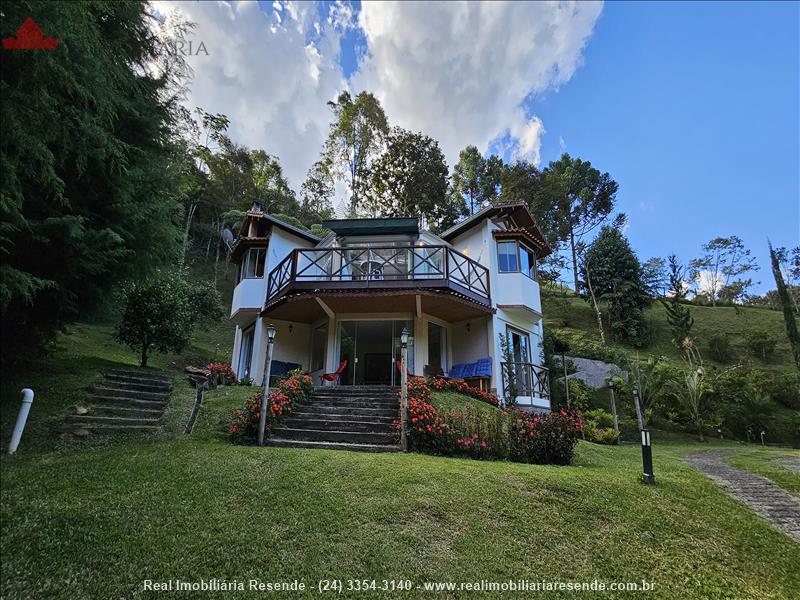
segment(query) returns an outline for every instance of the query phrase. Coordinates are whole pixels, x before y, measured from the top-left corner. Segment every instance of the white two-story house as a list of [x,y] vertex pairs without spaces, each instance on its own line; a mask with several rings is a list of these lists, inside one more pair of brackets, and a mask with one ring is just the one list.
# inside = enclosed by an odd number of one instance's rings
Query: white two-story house
[[333,233],[322,239],[255,209],[248,212],[229,259],[238,265],[238,282],[233,295],[231,318],[237,326],[231,364],[238,376],[260,384],[264,378],[268,323],[276,326],[272,373],[277,375],[298,367],[310,373],[319,386],[322,374],[339,373],[336,385],[397,385],[399,381],[400,337],[403,330],[409,331],[408,370],[414,375],[439,375],[456,377],[492,390],[505,400],[514,389],[518,405],[535,409],[549,409],[549,382],[542,355],[542,313],[536,263],[551,251],[524,201],[491,204],[438,236],[419,227],[417,218],[343,219],[323,223]]

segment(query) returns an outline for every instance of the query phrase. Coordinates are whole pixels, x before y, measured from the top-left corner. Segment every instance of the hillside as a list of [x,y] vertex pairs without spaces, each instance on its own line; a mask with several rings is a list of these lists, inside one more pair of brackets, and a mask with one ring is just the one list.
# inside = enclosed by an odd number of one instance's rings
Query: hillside
[[[704,306],[691,305],[690,309],[695,321],[693,333],[704,361],[720,366],[740,363],[746,367],[788,370],[794,369],[791,353],[781,312],[758,307]],[[590,303],[574,295],[542,287],[542,301],[545,327],[557,332],[568,339],[576,350],[575,355],[594,359],[592,350],[600,343],[596,315]],[[671,341],[671,335],[664,308],[659,302],[654,302],[646,311],[646,318],[653,331],[651,343],[647,347],[636,350],[607,340],[610,349],[632,357],[637,353],[642,357],[649,355],[662,356],[677,364],[681,362],[681,354]],[[779,340],[775,352],[766,362],[752,355],[746,346],[746,340],[755,331],[765,331]],[[727,334],[730,338],[734,354],[732,360],[725,365],[716,361],[707,347],[708,339],[715,333]]]

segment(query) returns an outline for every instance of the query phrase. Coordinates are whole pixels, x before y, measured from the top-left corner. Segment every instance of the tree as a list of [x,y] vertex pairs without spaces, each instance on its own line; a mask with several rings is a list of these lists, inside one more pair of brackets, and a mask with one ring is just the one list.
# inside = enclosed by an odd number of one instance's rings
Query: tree
[[56,51],[4,51],[0,76],[0,118],[3,133],[0,139],[0,313],[3,324],[3,347],[18,355],[21,345],[42,340],[104,302],[116,281],[178,259],[181,233],[180,152],[170,134],[186,66],[179,56],[166,61],[151,27],[153,9],[145,2],[52,3],[11,1],[3,3],[4,35],[9,35],[31,16],[46,34],[59,38]]
[[669,272],[669,284],[667,293],[668,299],[662,299],[661,303],[665,309],[668,322],[672,331],[672,342],[679,348],[683,348],[691,343],[691,330],[694,324],[694,320],[689,309],[684,303],[688,289],[685,279],[685,269],[675,254],[668,256]]
[[769,244],[772,270],[783,311],[786,330],[796,365],[800,370],[800,339],[794,313],[792,309],[792,302],[785,284],[780,266],[779,257],[770,242]]
[[601,173],[588,162],[564,153],[558,161],[551,162],[543,172],[547,188],[554,196],[554,201],[557,205],[562,226],[561,238],[568,240],[572,259],[572,268],[576,294],[579,290],[579,278],[578,257],[580,253],[578,244],[586,234],[601,224],[613,210],[618,184],[606,173]]
[[480,153],[476,146],[470,145],[460,152],[458,161],[454,167],[451,179],[451,192],[454,203],[458,205],[462,203],[468,207],[470,215],[481,209],[486,202],[495,199],[498,194],[503,164],[501,159],[495,156],[485,159]]
[[334,116],[324,150],[324,161],[338,178],[347,181],[350,192],[349,205],[350,214],[355,215],[368,180],[370,164],[373,158],[380,153],[389,130],[388,120],[378,100],[373,94],[363,91],[353,99],[349,92],[343,91],[336,100],[328,102]]
[[116,329],[115,338],[118,342],[127,345],[139,354],[141,367],[146,367],[150,355],[154,352],[180,352],[189,340],[196,322],[204,318],[218,318],[220,314],[220,296],[213,287],[201,284],[191,284],[178,274],[170,273],[158,273],[150,279],[127,284],[122,291],[124,306],[121,320]]
[[749,272],[758,270],[758,266],[749,249],[745,248],[741,239],[736,236],[718,237],[703,245],[704,254],[690,262],[692,278],[697,282],[703,292],[707,294],[715,307],[721,290],[735,283],[738,284],[737,296],[742,296],[753,281],[736,278]]
[[587,283],[591,282],[593,294],[608,303],[611,334],[616,338],[636,346],[640,346],[646,343],[646,329],[643,312],[649,301],[645,287],[643,283],[641,266],[628,241],[618,229],[605,226],[586,252],[584,260],[588,277]]
[[301,187],[302,202],[300,209],[300,219],[305,225],[309,226],[322,220],[328,219],[333,216],[332,201],[334,194],[334,181],[328,166],[324,161],[318,161],[309,169],[306,179]]
[[660,257],[652,257],[642,264],[642,279],[650,297],[655,298],[663,296],[669,284],[669,277],[667,270],[666,261]]
[[371,187],[366,197],[365,204],[373,215],[418,215],[429,229],[440,231],[452,225],[463,212],[463,207],[457,207],[447,201],[447,179],[448,171],[444,156],[437,142],[430,137],[398,128],[394,128],[388,139],[385,152],[372,163]]
[[646,426],[649,417],[648,411],[657,395],[658,391],[665,382],[665,376],[664,361],[658,357],[649,356],[646,361],[641,361],[637,355],[635,360],[630,360],[628,366],[631,384],[636,388],[638,395],[637,417],[640,430]]

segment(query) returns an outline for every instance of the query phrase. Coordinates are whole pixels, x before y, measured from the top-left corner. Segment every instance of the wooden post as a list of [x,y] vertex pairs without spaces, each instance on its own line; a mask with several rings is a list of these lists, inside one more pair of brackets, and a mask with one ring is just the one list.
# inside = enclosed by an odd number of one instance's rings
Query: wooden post
[[617,413],[615,399],[614,386],[609,387],[610,391],[611,405],[614,425],[614,429],[619,432],[618,416]]
[[264,443],[267,418],[269,387],[271,371],[271,366],[274,343],[274,335],[275,329],[274,325],[270,324],[268,330],[268,338],[263,387],[260,411],[259,427],[258,432],[258,445],[263,447]]
[[403,341],[401,351],[401,404],[401,446],[404,453],[408,451],[407,429],[408,425],[408,392],[407,387],[408,383],[407,368],[407,342]]

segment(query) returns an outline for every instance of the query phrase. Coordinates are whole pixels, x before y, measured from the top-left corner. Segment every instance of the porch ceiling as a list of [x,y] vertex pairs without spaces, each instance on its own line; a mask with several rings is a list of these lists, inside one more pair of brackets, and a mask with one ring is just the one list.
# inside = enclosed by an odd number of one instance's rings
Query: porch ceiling
[[455,322],[485,316],[494,312],[492,308],[478,303],[452,292],[438,292],[424,289],[416,290],[382,290],[372,289],[367,291],[357,290],[320,291],[292,294],[284,296],[266,312],[264,316],[290,321],[310,323],[326,317],[325,311],[316,299],[320,299],[335,313],[392,313],[396,312],[415,313],[417,309],[416,296],[420,296],[421,311],[449,322]]

